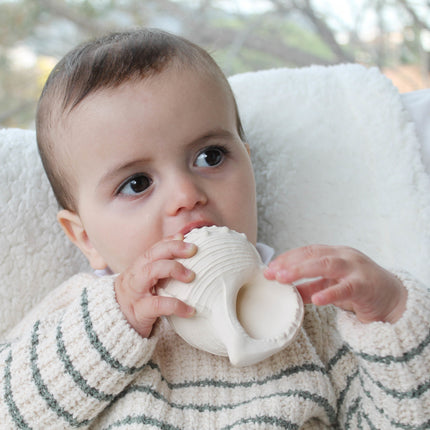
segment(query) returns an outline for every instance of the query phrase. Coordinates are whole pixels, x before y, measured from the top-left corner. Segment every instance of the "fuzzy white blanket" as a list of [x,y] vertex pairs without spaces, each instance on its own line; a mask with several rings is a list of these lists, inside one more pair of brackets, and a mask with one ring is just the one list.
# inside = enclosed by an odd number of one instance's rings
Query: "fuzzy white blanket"
[[[405,268],[430,286],[430,181],[421,160],[420,147],[413,124],[403,106],[397,91],[376,69],[367,70],[357,64],[325,68],[283,69],[238,75],[230,80],[236,96],[251,150],[256,173],[259,208],[259,239],[275,247],[277,252],[310,243],[344,244],[358,248],[386,267]],[[55,215],[57,208],[40,163],[36,148],[34,132],[14,129],[0,130],[0,180],[3,185],[0,198],[0,334],[12,326],[39,300],[63,280],[78,271],[89,269],[83,257],[69,243],[56,224]]]

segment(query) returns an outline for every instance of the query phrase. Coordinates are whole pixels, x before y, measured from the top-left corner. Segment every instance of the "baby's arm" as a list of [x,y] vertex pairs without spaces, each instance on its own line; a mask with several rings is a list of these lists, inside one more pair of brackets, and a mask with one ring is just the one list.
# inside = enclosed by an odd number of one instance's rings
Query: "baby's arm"
[[[337,312],[331,307],[311,307],[306,315],[308,333],[317,333],[313,340],[315,346],[326,365],[327,374],[333,386],[336,399],[333,416],[340,428],[417,429],[429,428],[430,375],[430,294],[428,289],[406,273],[397,272],[395,276],[383,269],[364,255],[352,249],[320,246],[311,246],[283,254],[274,261],[267,273],[270,278],[275,277],[284,282],[291,282],[303,277],[320,277],[320,279],[303,284],[299,289],[305,301],[320,304],[332,303],[343,309],[355,312]],[[321,315],[321,319],[312,319],[311,315]]]
[[[136,377],[146,366],[152,355],[157,343],[156,331],[152,326],[157,314],[171,313],[186,314],[185,305],[174,301],[160,300],[150,295],[150,285],[155,284],[155,279],[167,276],[183,276],[182,268],[168,262],[178,255],[183,257],[194,250],[191,246],[185,253],[181,241],[171,244],[166,242],[149,252],[141,271],[132,279],[133,271],[127,271],[119,277],[112,276],[99,278],[93,275],[76,275],[53,292],[4,339],[0,340],[0,428],[31,428],[56,429],[87,428],[103,411]],[[123,313],[116,296],[121,298],[123,306],[128,306],[132,316]],[[148,321],[134,330],[129,324],[136,317],[137,324]],[[144,338],[140,334],[148,334],[152,331],[156,332],[149,338]],[[131,302],[135,296],[137,303],[135,307]],[[163,256],[169,261],[160,263]],[[118,287],[115,293],[114,284]]]
[[[364,420],[368,421],[373,413],[373,428],[401,429],[430,429],[430,417],[429,413],[430,397],[430,350],[429,346],[430,336],[430,297],[429,290],[408,274],[399,272],[401,278],[408,291],[407,306],[401,318],[394,324],[373,323],[369,324],[360,324],[353,315],[341,311],[338,316],[338,327],[341,335],[346,341],[351,352],[355,355],[359,368],[354,382],[359,388],[359,410]],[[331,368],[334,372],[343,366],[339,361]],[[344,409],[345,419],[350,415],[351,406]],[[358,428],[351,424],[350,428]]]
[[2,428],[66,429],[79,427],[85,429],[136,376],[139,371],[150,359],[156,344],[156,339],[143,339],[131,328],[121,312],[115,298],[112,276],[99,278],[93,275],[81,274],[72,278],[47,296],[45,300],[4,339],[0,348],[0,423]]
[[270,263],[264,275],[269,279],[274,279],[284,283],[290,283],[303,279],[309,278],[313,280],[301,284],[297,287],[305,303],[313,303],[317,305],[323,305],[332,304],[342,309],[353,312],[361,322],[366,323],[377,321],[394,323],[401,317],[405,309],[407,298],[407,291],[400,280],[391,273],[381,267],[362,253],[352,248],[317,245],[313,245],[291,250],[281,255]]

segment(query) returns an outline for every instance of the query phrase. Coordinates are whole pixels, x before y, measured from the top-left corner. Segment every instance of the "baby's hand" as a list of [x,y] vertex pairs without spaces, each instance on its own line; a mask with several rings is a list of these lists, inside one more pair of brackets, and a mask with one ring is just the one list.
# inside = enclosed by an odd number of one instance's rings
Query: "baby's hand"
[[195,274],[174,259],[179,258],[188,258],[196,254],[197,248],[194,244],[187,243],[177,238],[167,238],[157,243],[142,256],[137,259],[130,267],[119,275],[115,281],[115,288],[116,298],[123,313],[130,324],[143,338],[150,337],[153,325],[158,317],[165,315],[176,315],[182,317],[188,317],[193,315],[194,309],[178,299],[156,295],[156,288],[161,280],[171,278],[187,283],[194,279]]
[[296,286],[304,302],[319,305],[333,304],[345,310],[353,311],[361,322],[366,323],[379,321],[395,323],[401,316],[406,306],[407,292],[401,281],[360,252],[352,248],[317,245],[313,245],[291,250],[281,255],[271,262],[265,272],[266,279],[275,279],[282,283],[291,283],[306,278],[315,278]]

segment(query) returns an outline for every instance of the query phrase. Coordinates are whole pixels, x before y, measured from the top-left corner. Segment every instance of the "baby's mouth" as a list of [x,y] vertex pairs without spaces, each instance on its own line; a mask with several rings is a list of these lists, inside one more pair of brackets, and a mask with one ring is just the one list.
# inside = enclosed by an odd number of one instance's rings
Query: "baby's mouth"
[[202,220],[198,221],[192,222],[183,227],[179,232],[185,236],[185,235],[194,229],[200,228],[203,227],[209,227],[215,225],[213,222],[205,220]]

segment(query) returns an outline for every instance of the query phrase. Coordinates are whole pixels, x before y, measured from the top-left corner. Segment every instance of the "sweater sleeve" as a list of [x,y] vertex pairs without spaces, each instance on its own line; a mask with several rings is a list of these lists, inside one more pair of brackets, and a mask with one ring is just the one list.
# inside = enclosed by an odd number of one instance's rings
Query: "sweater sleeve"
[[121,312],[115,298],[112,277],[98,277],[80,274],[72,278],[47,297],[10,335],[0,346],[0,421],[5,428],[37,428],[50,429],[87,428],[91,423],[121,392],[135,377],[151,357],[157,341],[157,334],[148,339],[143,339],[130,326]]
[[[430,291],[406,274],[398,274],[408,291],[407,307],[402,317],[394,324],[378,322],[367,324],[361,324],[353,314],[342,311],[338,313],[338,323],[339,331],[346,343],[344,358],[339,357],[333,366],[343,370],[348,377],[344,379],[338,398],[338,408],[339,420],[343,428],[407,429],[414,430],[430,428]],[[352,354],[355,358],[355,364],[347,358]],[[350,371],[344,371],[349,367]]]

